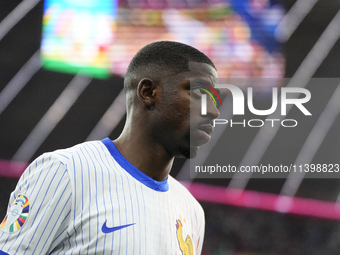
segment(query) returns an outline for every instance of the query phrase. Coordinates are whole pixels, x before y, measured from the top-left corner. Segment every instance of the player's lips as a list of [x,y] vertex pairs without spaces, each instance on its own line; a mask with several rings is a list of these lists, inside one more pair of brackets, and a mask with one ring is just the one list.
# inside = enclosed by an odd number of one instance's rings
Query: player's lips
[[206,134],[210,136],[214,129],[212,125],[208,124],[204,124],[199,126],[198,125],[198,130],[205,132]]
[[198,126],[197,130],[198,132],[197,142],[200,147],[202,145],[209,142],[211,138],[211,134],[213,131],[213,127],[209,124],[205,124]]

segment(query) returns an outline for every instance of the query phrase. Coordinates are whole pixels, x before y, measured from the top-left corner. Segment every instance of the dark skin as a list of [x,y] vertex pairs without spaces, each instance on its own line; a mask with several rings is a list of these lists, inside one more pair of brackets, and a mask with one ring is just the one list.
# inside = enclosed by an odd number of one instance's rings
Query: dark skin
[[194,157],[200,146],[209,141],[212,130],[212,120],[219,117],[219,112],[215,105],[211,99],[207,99],[207,115],[201,115],[201,98],[192,92],[193,80],[198,79],[205,80],[211,85],[216,84],[217,74],[216,70],[208,64],[196,62],[189,62],[189,67],[190,71],[182,72],[168,78],[161,79],[156,83],[154,79],[144,77],[140,79],[136,90],[131,92],[127,96],[132,103],[128,104],[127,120],[122,134],[113,142],[124,157],[138,169],[155,180],[160,181],[166,180],[170,172],[175,157]]

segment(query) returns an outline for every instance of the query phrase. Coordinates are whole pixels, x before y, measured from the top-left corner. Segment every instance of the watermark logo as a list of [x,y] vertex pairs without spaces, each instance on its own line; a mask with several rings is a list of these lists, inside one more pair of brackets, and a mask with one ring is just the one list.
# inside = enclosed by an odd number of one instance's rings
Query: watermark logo
[[[294,105],[306,116],[310,116],[312,115],[303,104],[307,103],[311,99],[311,95],[310,91],[304,88],[290,87],[281,87],[281,97],[278,96],[278,88],[274,87],[272,89],[272,103],[269,109],[262,110],[254,108],[253,99],[253,88],[249,87],[247,90],[247,104],[249,111],[255,115],[260,116],[265,116],[274,113],[277,109],[280,99],[281,115],[283,116],[287,115],[287,105]],[[233,100],[233,115],[245,115],[245,97],[243,91],[235,85],[227,84],[218,84],[214,87],[217,88],[228,89],[231,93]],[[222,106],[221,100],[215,89],[209,85],[201,83],[203,85],[211,91],[209,91],[203,87],[199,89],[204,90],[205,94],[202,94],[201,103],[201,114],[206,116],[207,112],[207,94],[209,94],[212,99],[217,107],[216,99],[213,96],[211,92],[215,93],[219,100]],[[292,119],[281,121],[282,125],[286,127],[294,127],[297,125],[297,121]],[[259,119],[252,119],[247,122],[250,123],[258,122],[258,125],[249,124],[248,126],[253,127],[259,127],[263,126],[265,122]],[[217,124],[226,124],[230,121],[223,119],[214,119],[214,126]],[[288,125],[282,124],[282,123],[287,121],[294,122],[294,125]],[[272,127],[274,125],[274,121],[279,121],[278,119],[267,119],[272,123]],[[246,120],[240,124],[246,125]],[[303,97],[297,97],[301,95],[302,93]]]
[[[217,106],[217,103],[215,97],[211,94],[214,93],[216,97],[219,101],[222,106],[222,101],[219,95],[215,89],[211,86],[207,84],[201,82],[197,82],[203,86],[197,88],[205,93],[202,93],[201,109],[201,113],[202,115],[206,115],[207,113],[207,94],[211,97],[216,106]],[[213,93],[209,92],[212,91],[212,92]]]

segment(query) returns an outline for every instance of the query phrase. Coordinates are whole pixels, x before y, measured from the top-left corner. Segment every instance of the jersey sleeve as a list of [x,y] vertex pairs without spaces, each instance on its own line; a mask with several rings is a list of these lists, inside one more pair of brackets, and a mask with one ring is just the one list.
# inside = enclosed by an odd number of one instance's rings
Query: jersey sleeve
[[61,241],[67,237],[67,231],[69,224],[72,207],[72,191],[70,179],[67,170],[67,165],[63,163],[51,154],[44,154],[34,161],[25,171],[19,180],[17,185],[10,198],[7,214],[0,226],[0,254],[46,254],[51,252]]

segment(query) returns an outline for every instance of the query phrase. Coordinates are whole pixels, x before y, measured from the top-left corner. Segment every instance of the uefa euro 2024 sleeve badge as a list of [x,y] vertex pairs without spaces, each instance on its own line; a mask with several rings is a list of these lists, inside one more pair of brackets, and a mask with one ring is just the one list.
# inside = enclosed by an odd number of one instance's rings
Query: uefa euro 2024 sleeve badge
[[12,233],[21,229],[27,219],[29,212],[29,201],[27,197],[23,195],[19,195],[12,205],[9,209],[6,216],[5,217],[0,226],[1,230],[7,233]]

